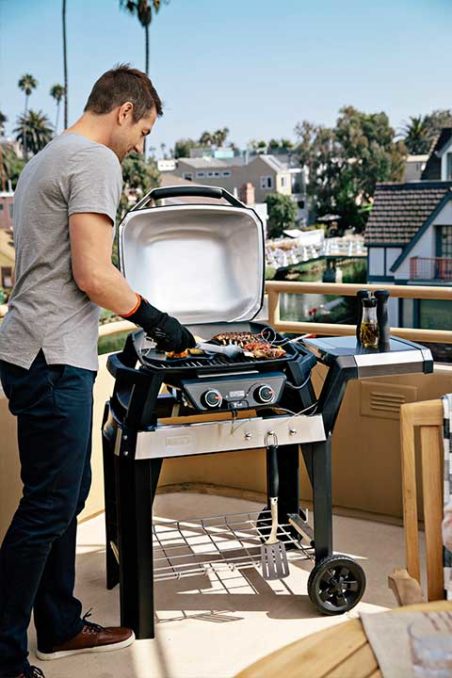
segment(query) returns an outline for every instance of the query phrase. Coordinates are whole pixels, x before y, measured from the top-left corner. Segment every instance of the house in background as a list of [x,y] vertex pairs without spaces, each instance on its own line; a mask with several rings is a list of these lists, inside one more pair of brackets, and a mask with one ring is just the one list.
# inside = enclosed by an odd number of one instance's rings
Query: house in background
[[250,183],[254,186],[255,204],[262,204],[270,193],[278,193],[290,196],[297,205],[297,220],[301,225],[307,222],[307,205],[303,169],[291,167],[289,163],[283,162],[273,155],[256,155],[249,160],[243,156],[228,158],[205,157],[199,158],[178,158],[176,169],[171,172],[177,176],[186,180],[205,185],[221,186],[236,196],[243,185]]
[[0,229],[5,230],[12,229],[13,223],[12,219],[13,213],[13,207],[14,191],[0,191]]
[[[268,213],[266,203],[256,203],[254,188],[251,183],[246,183],[239,188],[237,196],[243,203],[255,211],[263,223],[264,233],[267,233],[267,227]],[[160,186],[163,188],[171,186],[191,186],[196,185],[199,183],[187,180],[173,174],[166,173],[162,173],[161,176]],[[185,197],[167,198],[164,201],[165,204],[199,203],[199,198],[193,197],[183,196]],[[203,197],[202,202],[218,204],[217,199]],[[202,186],[201,182],[198,184]]]
[[[390,284],[425,285],[452,285],[452,181],[421,181],[419,182],[378,184],[375,192],[373,208],[365,231],[365,242],[368,248],[368,282],[381,283],[383,287]],[[416,300],[389,300],[390,323],[394,326],[450,329],[452,318],[452,288],[450,301]]]
[[403,178],[403,182],[408,182],[417,181],[421,180],[422,175],[425,169],[427,162],[429,158],[429,155],[408,155],[405,161],[405,165]]
[[6,290],[10,290],[14,283],[15,250],[13,245],[12,230],[0,229],[0,287]]
[[425,168],[422,173],[421,179],[429,181],[435,180],[448,181],[452,180],[452,127],[442,129],[427,161]]

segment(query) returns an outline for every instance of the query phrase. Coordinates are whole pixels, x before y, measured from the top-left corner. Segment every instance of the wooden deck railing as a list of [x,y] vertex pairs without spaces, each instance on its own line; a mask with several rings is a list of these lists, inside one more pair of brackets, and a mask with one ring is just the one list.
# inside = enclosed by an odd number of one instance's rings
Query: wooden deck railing
[[[301,334],[312,333],[319,335],[351,335],[355,333],[355,325],[349,325],[312,322],[297,322],[280,320],[280,293],[297,294],[326,294],[340,296],[355,296],[357,291],[361,289],[376,290],[384,288],[382,284],[372,285],[308,282],[298,282],[268,281],[265,286],[268,297],[269,322],[277,331]],[[452,302],[452,287],[401,285],[387,285],[391,297],[400,298],[439,300],[446,300]],[[452,331],[406,328],[399,328],[395,327],[390,329],[393,335],[414,341],[452,344]]]
[[[279,331],[301,334],[312,333],[319,335],[349,335],[355,333],[355,325],[309,322],[281,321],[280,316],[280,293],[299,294],[326,294],[340,296],[355,296],[357,291],[361,289],[375,290],[381,289],[383,285],[342,284],[338,283],[267,281],[266,286],[266,292],[268,296],[269,324]],[[392,297],[401,298],[443,300],[452,301],[452,287],[403,286],[392,285],[387,287]],[[452,331],[403,328],[391,328],[391,334],[414,341],[452,344]],[[100,337],[109,336],[132,330],[135,326],[127,320],[104,324],[100,328]]]

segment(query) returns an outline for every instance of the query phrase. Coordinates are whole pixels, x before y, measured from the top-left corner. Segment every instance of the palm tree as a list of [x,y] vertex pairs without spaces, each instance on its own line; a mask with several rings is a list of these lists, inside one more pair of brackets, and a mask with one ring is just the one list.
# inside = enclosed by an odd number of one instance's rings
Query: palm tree
[[211,146],[213,142],[213,136],[210,132],[206,131],[205,130],[200,137],[199,142],[202,146]]
[[404,124],[402,129],[403,135],[403,140],[408,151],[414,155],[428,153],[431,141],[428,136],[428,131],[425,117],[421,115],[417,116],[410,116],[409,121]]
[[[149,76],[149,27],[152,21],[153,13],[158,14],[162,0],[120,0],[120,7],[124,9],[132,15],[136,15],[141,25],[145,31],[145,73]],[[143,150],[144,155],[146,156],[146,140],[145,138]],[[168,4],[169,0],[165,0],[166,4]]]
[[61,101],[63,98],[65,93],[65,89],[63,85],[59,84],[56,84],[50,88],[50,96],[55,99],[57,108],[55,127],[55,132],[58,133],[58,127],[60,107]]
[[17,126],[14,130],[14,134],[16,135],[16,139],[22,143],[24,147],[31,150],[33,154],[37,153],[53,138],[53,131],[52,126],[47,116],[41,111],[35,111],[31,110],[27,113],[19,117]]
[[[145,30],[145,71],[148,76],[149,73],[149,27],[152,21],[153,13],[157,14],[161,5],[161,0],[120,0],[120,7],[124,9],[132,15],[136,15],[141,25]],[[170,1],[167,0],[166,4]]]
[[[27,114],[28,106],[28,100],[33,90],[37,87],[38,83],[34,77],[30,74],[25,74],[18,80],[18,86],[25,94],[25,107],[24,116],[28,115]],[[27,140],[27,136],[24,132],[23,136],[24,140],[24,156],[26,160],[28,156]]]
[[66,0],[62,0],[62,18],[63,40],[63,58],[64,80],[64,128],[68,128],[68,86],[67,63],[67,48],[66,25]]
[[28,99],[32,92],[37,87],[38,83],[34,77],[30,74],[25,74],[18,80],[18,86],[25,94],[25,114],[27,113],[28,105]]
[[214,144],[218,147],[222,147],[224,144],[229,133],[229,128],[225,127],[223,128],[218,130],[212,135],[213,137]]
[[0,112],[0,136],[2,136],[4,135],[4,131],[5,123],[6,123],[8,119],[6,115],[1,111]]

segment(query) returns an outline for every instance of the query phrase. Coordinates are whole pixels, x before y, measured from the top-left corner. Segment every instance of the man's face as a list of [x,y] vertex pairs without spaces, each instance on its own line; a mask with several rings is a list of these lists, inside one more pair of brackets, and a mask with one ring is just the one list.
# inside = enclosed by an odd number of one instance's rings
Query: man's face
[[150,133],[157,117],[157,113],[155,109],[150,110],[145,116],[136,122],[133,121],[132,112],[123,117],[115,135],[113,151],[114,150],[121,162],[129,153],[133,152],[142,153],[145,139]]

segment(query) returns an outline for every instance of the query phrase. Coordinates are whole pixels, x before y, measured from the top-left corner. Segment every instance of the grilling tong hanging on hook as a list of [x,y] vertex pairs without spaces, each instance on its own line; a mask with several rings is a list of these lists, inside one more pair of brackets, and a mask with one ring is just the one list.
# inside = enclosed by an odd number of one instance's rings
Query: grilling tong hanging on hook
[[267,466],[268,488],[270,499],[271,523],[271,530],[268,537],[261,547],[261,560],[262,572],[264,579],[271,580],[284,578],[289,575],[289,569],[285,545],[282,541],[278,540],[277,534],[278,526],[278,505],[279,483],[278,461],[277,457],[278,441],[275,432],[269,432],[267,438],[273,438],[273,443],[267,446]]

